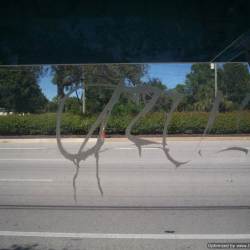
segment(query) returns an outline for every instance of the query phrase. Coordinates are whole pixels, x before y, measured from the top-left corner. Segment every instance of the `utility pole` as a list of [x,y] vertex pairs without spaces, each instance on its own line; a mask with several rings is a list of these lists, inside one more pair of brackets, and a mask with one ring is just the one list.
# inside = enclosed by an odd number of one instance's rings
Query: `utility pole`
[[215,62],[214,66],[215,74],[215,98],[217,95],[218,90],[217,77],[217,65]]
[[82,113],[85,114],[86,110],[86,100],[85,91],[84,76],[82,72],[81,84],[82,82]]
[[211,69],[214,69],[214,86],[215,98],[217,95],[218,90],[217,75],[217,64],[215,63],[211,63],[210,66]]
[[84,83],[82,86],[82,92],[83,90],[82,95],[82,113],[85,114],[86,110],[86,103],[85,90]]

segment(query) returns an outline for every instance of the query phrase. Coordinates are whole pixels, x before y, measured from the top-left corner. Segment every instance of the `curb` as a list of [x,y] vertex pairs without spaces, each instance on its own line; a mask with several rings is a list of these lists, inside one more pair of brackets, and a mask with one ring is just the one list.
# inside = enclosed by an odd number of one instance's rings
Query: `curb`
[[[170,136],[172,137],[167,137],[167,141],[201,141],[199,140],[208,141],[232,141],[239,140],[250,141],[250,136],[229,136],[221,137],[223,136],[213,137],[208,137],[210,136],[204,137],[200,136],[190,137],[179,137],[181,136],[176,137]],[[0,143],[4,144],[5,143],[57,143],[55,138],[26,138],[20,137],[22,138],[0,138]],[[109,143],[114,142],[131,142],[125,137],[119,137],[117,138],[105,138],[105,142]],[[84,138],[62,138],[62,142],[65,143],[82,143],[84,140]],[[142,138],[147,140],[151,140],[155,142],[162,142],[162,137],[143,137],[143,136],[139,138]],[[89,142],[96,142],[97,138],[91,138],[90,137]]]

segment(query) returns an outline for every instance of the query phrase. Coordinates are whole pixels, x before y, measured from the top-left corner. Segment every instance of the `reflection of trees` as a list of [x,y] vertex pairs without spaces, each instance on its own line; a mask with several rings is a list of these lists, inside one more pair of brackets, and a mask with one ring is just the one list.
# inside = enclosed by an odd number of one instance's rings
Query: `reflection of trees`
[[[112,94],[112,90],[100,87],[98,84],[102,84],[102,86],[112,84],[115,86],[120,82],[124,82],[125,83],[133,86],[141,84],[141,78],[146,74],[147,70],[147,65],[141,64],[109,64],[93,65],[64,65],[52,66],[53,81],[57,86],[58,91],[58,95],[60,98],[64,97],[66,92],[73,88],[80,86],[84,87],[86,97],[87,111],[89,113],[93,113],[100,112],[111,96]],[[77,90],[76,92],[77,98],[83,100],[83,95],[79,98]],[[88,87],[92,85],[92,86],[97,85],[94,87]]]
[[[61,139],[61,117],[66,99],[77,89],[81,87],[77,86],[59,100],[59,107],[57,115],[57,122],[56,131],[58,148],[65,158],[71,161],[77,169],[73,178],[74,196],[75,201],[77,201],[76,188],[76,181],[80,168],[80,163],[85,161],[89,156],[93,155],[96,159],[96,177],[100,193],[103,195],[103,191],[99,174],[99,154],[101,153],[101,149],[104,143],[104,138],[103,134],[105,131],[108,120],[115,105],[119,100],[122,94],[126,93],[136,102],[139,96],[147,96],[145,105],[142,109],[132,120],[126,128],[126,136],[138,149],[139,156],[142,156],[142,147],[149,144],[160,144],[148,139],[144,139],[131,134],[132,129],[142,117],[152,110],[160,97],[161,91],[159,88],[148,85],[128,86],[125,81],[120,81],[118,85],[106,84],[98,85],[103,88],[112,86],[114,89],[110,98],[105,106],[90,129],[77,153],[73,154],[68,152],[63,146]],[[171,150],[167,144],[166,138],[168,133],[168,127],[171,121],[173,112],[175,111],[182,100],[183,96],[175,92],[165,92],[169,95],[168,98],[172,98],[171,106],[169,112],[166,114],[163,133],[162,146],[158,148],[162,149],[167,159],[177,168],[190,162],[191,161],[179,161],[172,156]],[[209,133],[216,119],[219,110],[219,106],[223,99],[222,92],[218,91],[216,96],[212,102],[212,106],[207,123],[203,133],[203,136],[198,144],[198,153],[201,157],[203,156],[201,148],[201,144],[205,135]],[[187,77],[189,81],[188,84],[192,87],[193,80],[199,80],[206,83],[204,75],[196,74],[200,69],[204,70],[208,73],[210,73],[207,68],[203,64],[202,67],[194,67],[190,74]],[[97,128],[99,128],[99,136],[95,145],[90,148],[85,149],[89,139]],[[237,150],[243,152],[248,153],[247,149],[240,147],[232,147],[216,152],[219,153],[230,150]],[[249,96],[241,102],[245,105],[248,100],[249,102]],[[199,86],[195,85],[196,86],[199,92]],[[208,75],[210,78],[210,74],[206,74]]]
[[39,77],[42,73],[42,67],[4,67],[0,69],[0,107],[5,109],[9,111],[20,112],[31,112],[31,113],[44,111],[47,100],[40,88],[38,84]]
[[[181,104],[181,110],[198,111],[205,111],[207,112],[211,109],[214,97],[214,71],[210,69],[210,64],[193,64],[190,73],[186,75],[186,80],[184,84],[176,86],[176,90],[181,93],[185,95],[185,99]],[[229,111],[236,110],[239,108],[241,101],[245,98],[246,94],[250,92],[250,75],[246,64],[240,63],[226,63],[219,66],[218,73],[218,88],[223,94],[223,100],[221,101],[220,110],[223,111]]]

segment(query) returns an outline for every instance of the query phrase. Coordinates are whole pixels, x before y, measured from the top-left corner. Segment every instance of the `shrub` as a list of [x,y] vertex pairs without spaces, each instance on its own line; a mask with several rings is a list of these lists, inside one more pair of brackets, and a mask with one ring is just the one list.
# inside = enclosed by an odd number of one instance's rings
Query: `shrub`
[[[23,116],[17,115],[0,116],[0,135],[55,135],[56,125],[56,113],[47,113],[45,114],[28,114]],[[173,118],[168,128],[168,134],[183,134],[187,133],[196,134],[202,134],[208,121],[209,113],[203,112],[177,112],[173,114]],[[219,113],[211,130],[210,133],[217,134],[250,133],[250,111],[245,111],[241,113],[239,125],[237,127],[238,114],[235,112]],[[96,120],[96,116],[82,115],[66,113],[62,114],[61,129],[61,135],[83,135],[87,133],[92,125]],[[136,123],[132,130],[132,133],[137,134],[162,134],[164,125],[164,113],[160,112],[154,112],[147,115]],[[109,120],[106,129],[108,134],[124,134],[126,128],[135,116],[131,114],[124,114],[122,115],[112,115]]]

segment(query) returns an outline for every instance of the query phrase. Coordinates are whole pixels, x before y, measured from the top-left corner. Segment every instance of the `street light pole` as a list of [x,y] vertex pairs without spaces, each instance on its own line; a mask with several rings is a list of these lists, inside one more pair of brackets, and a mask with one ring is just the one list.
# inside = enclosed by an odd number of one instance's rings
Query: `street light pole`
[[82,113],[85,114],[86,110],[86,106],[85,102],[86,104],[85,90],[84,84],[83,83],[82,89],[83,93],[82,91]]
[[217,76],[217,64],[215,63],[211,63],[210,66],[211,69],[214,69],[214,86],[215,98],[216,96],[218,91]]
[[215,88],[214,86],[215,92],[215,98],[217,95],[218,90],[217,77],[217,65],[218,64],[214,63],[215,77]]
[[86,110],[86,98],[85,91],[84,76],[82,72],[81,84],[82,86],[82,113],[85,114]]

